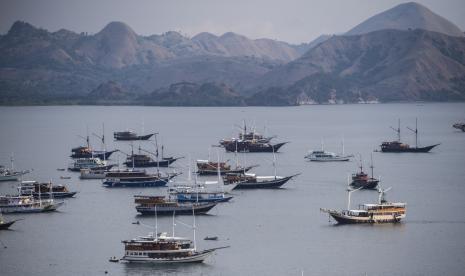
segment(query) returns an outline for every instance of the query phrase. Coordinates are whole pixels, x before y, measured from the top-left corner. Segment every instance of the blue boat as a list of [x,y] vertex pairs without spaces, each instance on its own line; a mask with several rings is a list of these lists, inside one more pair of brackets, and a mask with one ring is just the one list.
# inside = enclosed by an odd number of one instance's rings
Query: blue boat
[[171,194],[172,196],[176,198],[178,202],[226,202],[232,199],[234,197],[230,196],[226,196],[224,193],[206,192],[196,192],[193,191],[189,192],[175,192]]

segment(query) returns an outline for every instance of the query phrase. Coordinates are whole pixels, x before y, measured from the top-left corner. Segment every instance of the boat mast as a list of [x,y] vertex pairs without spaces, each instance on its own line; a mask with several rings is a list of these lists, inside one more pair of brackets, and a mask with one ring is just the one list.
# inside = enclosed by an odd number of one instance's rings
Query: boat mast
[[274,149],[274,147],[272,147],[273,153],[273,159],[274,175],[276,181],[277,178],[277,174],[276,161],[276,157]]
[[371,171],[371,176],[373,180],[374,178],[374,172],[373,157],[373,153],[371,153],[371,167],[370,165]]
[[413,129],[409,127],[406,128],[408,129],[415,133],[415,147],[418,148],[418,132],[417,123],[417,119],[416,117],[415,129]]
[[10,156],[11,170],[13,174],[14,171],[14,160],[13,153],[12,152]]
[[105,136],[105,132],[104,123],[102,123],[102,141],[104,153],[104,163],[106,160],[106,151]]
[[400,127],[400,117],[398,120],[398,127],[397,129],[392,127],[393,126],[389,127],[394,130],[397,134],[398,138],[398,142],[400,142],[401,138]]
[[344,141],[344,136],[342,136],[342,155],[343,157],[345,152]]
[[[219,150],[217,150],[217,171],[218,181],[218,185],[220,185],[221,181],[220,163],[219,152]],[[224,194],[224,185],[221,185],[221,189],[223,194]],[[198,198],[198,193],[197,195],[197,200]]]
[[157,214],[157,208],[156,203],[154,207],[155,207],[155,233],[156,241],[158,241],[158,229]]
[[194,247],[194,251],[196,251],[196,229],[195,216],[194,207],[192,207],[193,221],[193,235]]
[[360,166],[359,166],[361,174],[363,171],[363,165],[362,156],[363,155],[359,154],[360,160]]
[[173,210],[172,225],[172,236],[174,239],[175,231],[175,210]]
[[[348,190],[348,201],[347,210],[350,210],[351,197],[351,193],[352,193],[361,189],[362,187],[359,188],[354,190]],[[348,180],[350,176],[348,174]]]
[[134,172],[135,162],[135,158],[133,148],[133,144],[131,141],[131,148],[132,162],[132,168]]
[[159,133],[155,133],[154,135],[155,139],[156,149],[157,167],[157,174],[159,174],[159,158],[158,143],[157,134]]

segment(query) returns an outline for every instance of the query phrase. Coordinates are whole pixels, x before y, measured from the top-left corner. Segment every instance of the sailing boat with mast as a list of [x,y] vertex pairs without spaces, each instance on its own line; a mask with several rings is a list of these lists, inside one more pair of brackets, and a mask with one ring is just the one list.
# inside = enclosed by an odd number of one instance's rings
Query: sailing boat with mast
[[435,144],[430,146],[420,147],[418,145],[418,138],[417,117],[416,120],[415,129],[414,129],[407,127],[407,128],[415,134],[415,147],[411,147],[410,145],[401,142],[401,137],[400,118],[398,121],[398,127],[397,129],[392,127],[390,128],[392,129],[396,132],[398,137],[397,141],[386,142],[382,142],[381,147],[381,151],[384,152],[389,152],[400,153],[405,152],[424,153],[428,152],[435,147],[439,145],[440,144]]
[[78,136],[86,141],[86,146],[82,146],[76,147],[71,150],[72,153],[70,157],[74,159],[81,158],[98,158],[104,160],[108,159],[113,153],[118,151],[119,150],[107,151],[106,149],[105,138],[104,123],[103,125],[103,131],[102,136],[96,135],[98,134],[93,133],[93,135],[100,139],[102,143],[103,150],[99,151],[95,150],[94,151],[90,145],[90,140],[89,135],[87,129],[87,136],[85,137],[78,135]]
[[[123,163],[127,166],[142,167],[167,167],[176,161],[184,157],[164,157],[164,145],[161,146],[161,160],[159,156],[157,137],[157,133],[155,133],[155,153],[147,150],[143,149],[139,146],[139,153],[135,154],[133,151],[127,158],[126,162]],[[143,154],[141,151],[142,151],[151,155]],[[156,156],[154,160],[150,155]]]
[[227,173],[224,177],[224,183],[236,183],[237,185],[234,189],[249,189],[272,188],[280,188],[287,182],[296,176],[300,175],[300,173],[289,176],[277,176],[276,160],[276,156],[273,151],[273,161],[274,175],[270,176],[258,176],[255,174],[243,172],[241,173]]
[[358,172],[354,174],[352,174],[352,181],[349,185],[355,188],[370,189],[375,189],[379,183],[379,179],[374,178],[373,172],[374,168],[373,163],[373,154],[371,154],[371,166],[370,164],[371,172],[371,177],[367,176],[369,175],[363,171],[363,164],[361,155],[360,157],[360,172]]
[[[190,166],[189,162],[189,168],[188,185],[175,185],[169,189],[170,196],[174,197],[177,201],[182,202],[226,202],[232,199],[234,197],[226,195],[226,188],[228,188],[228,193],[237,186],[237,183],[225,185],[222,179],[219,166],[217,167],[217,171],[218,181],[211,181],[200,184],[197,179],[197,174],[195,174],[195,180],[196,181],[192,182],[192,175]],[[216,186],[212,189],[207,186]],[[219,153],[218,155],[218,165],[219,163]]]

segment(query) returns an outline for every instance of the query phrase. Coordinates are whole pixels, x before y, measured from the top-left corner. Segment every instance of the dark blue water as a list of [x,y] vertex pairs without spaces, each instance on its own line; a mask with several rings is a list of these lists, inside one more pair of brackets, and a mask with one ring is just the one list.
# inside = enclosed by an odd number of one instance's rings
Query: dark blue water
[[[0,249],[0,275],[104,275],[105,270],[110,275],[300,275],[340,275],[463,275],[465,268],[465,134],[450,127],[455,122],[465,120],[465,104],[384,104],[374,105],[312,106],[277,108],[242,107],[238,108],[90,107],[0,107],[0,163],[9,166],[9,157],[13,152],[16,167],[23,169],[34,168],[33,172],[24,178],[65,184],[80,192],[56,213],[25,215],[8,215],[7,219],[25,218],[13,226],[11,231],[0,231],[0,241],[8,247]],[[123,255],[121,240],[147,234],[154,229],[144,225],[154,225],[154,218],[137,216],[133,202],[134,194],[164,194],[163,188],[131,189],[107,189],[97,180],[80,181],[76,173],[60,172],[55,169],[67,167],[71,148],[85,142],[76,135],[86,135],[86,125],[90,132],[100,133],[104,122],[109,149],[117,148],[130,152],[130,143],[112,141],[112,131],[130,129],[141,132],[159,132],[166,154],[187,156],[165,171],[187,171],[189,157],[196,159],[216,158],[216,149],[211,148],[219,139],[235,136],[243,119],[257,126],[258,131],[278,135],[277,141],[291,141],[277,155],[278,175],[302,174],[279,190],[234,191],[234,201],[216,207],[209,215],[196,217],[198,247],[202,249],[227,245],[232,247],[219,251],[203,264],[174,266],[134,265],[107,262],[109,257]],[[346,153],[362,154],[367,162],[371,153],[383,140],[393,140],[397,136],[388,126],[396,126],[398,117],[402,120],[402,140],[414,145],[414,137],[404,126],[414,126],[416,116],[419,120],[420,145],[442,143],[429,154],[392,154],[374,153],[375,175],[381,176],[383,188],[392,187],[387,196],[389,200],[408,202],[407,217],[403,223],[394,225],[358,225],[336,226],[328,222],[328,217],[319,211],[320,207],[341,209],[347,206],[347,175],[357,170],[357,162],[331,163],[308,163],[302,158],[309,149],[319,149],[323,139],[326,150],[340,152],[344,136]],[[248,154],[238,158],[243,162],[261,164],[253,171],[259,174],[273,174],[272,154]],[[359,191],[352,194],[352,204],[376,202],[378,194],[374,191]],[[0,194],[14,193],[17,182],[0,183]],[[160,230],[171,232],[171,218],[165,217],[158,220]],[[175,230],[177,235],[192,237],[192,231],[178,222]],[[234,161],[234,155],[220,151],[221,159]],[[219,236],[219,241],[203,241],[204,236]],[[143,142],[144,149],[153,150],[153,144]],[[192,217],[178,218],[188,224],[192,223]],[[92,137],[92,144],[99,149],[98,138]],[[70,180],[58,179],[63,175],[73,176]],[[141,225],[131,224],[140,219]],[[176,179],[183,181],[185,174]],[[118,154],[111,160],[116,163]]]

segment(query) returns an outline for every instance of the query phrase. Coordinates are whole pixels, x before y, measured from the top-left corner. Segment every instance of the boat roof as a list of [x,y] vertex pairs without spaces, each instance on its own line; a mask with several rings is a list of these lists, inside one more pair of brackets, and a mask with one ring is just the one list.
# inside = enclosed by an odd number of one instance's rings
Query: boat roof
[[365,210],[361,210],[356,209],[352,210],[349,210],[349,212],[356,213],[367,213],[367,211]]
[[362,204],[362,206],[367,207],[371,207],[386,206],[401,207],[405,207],[406,205],[406,203],[396,202],[395,203],[391,203],[375,204]]

